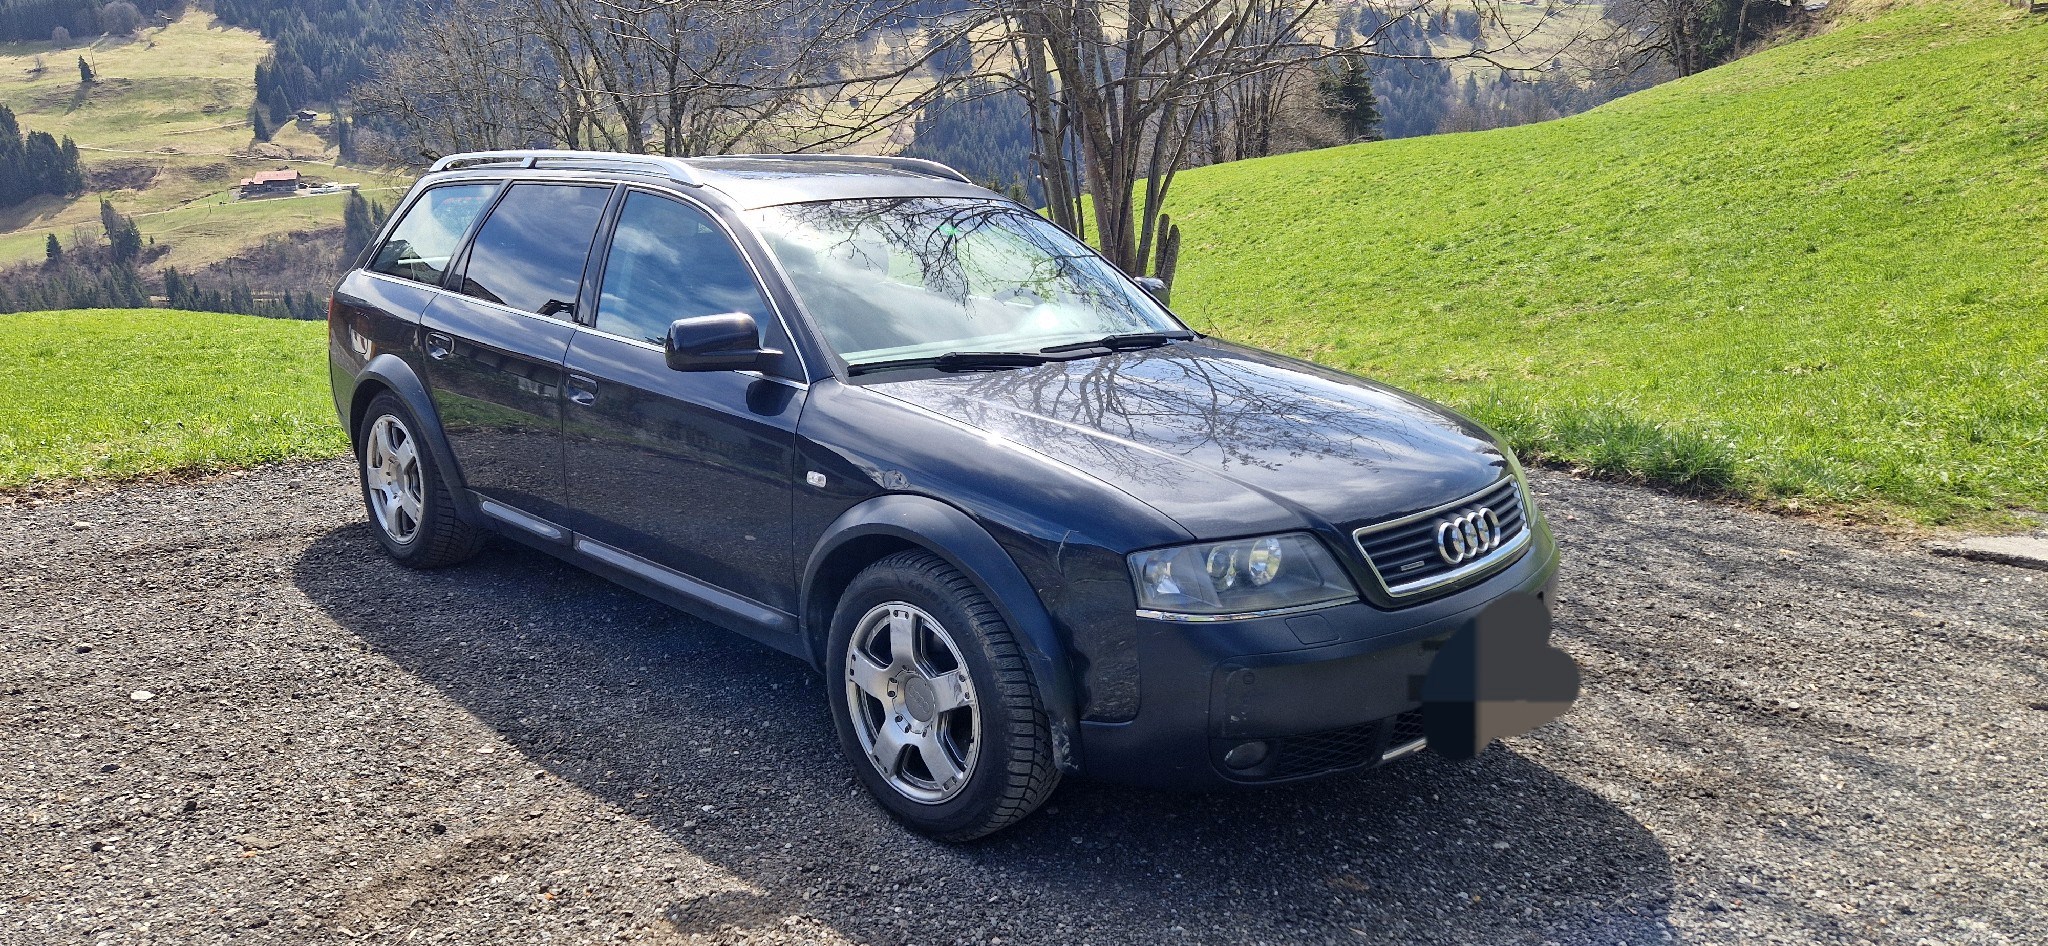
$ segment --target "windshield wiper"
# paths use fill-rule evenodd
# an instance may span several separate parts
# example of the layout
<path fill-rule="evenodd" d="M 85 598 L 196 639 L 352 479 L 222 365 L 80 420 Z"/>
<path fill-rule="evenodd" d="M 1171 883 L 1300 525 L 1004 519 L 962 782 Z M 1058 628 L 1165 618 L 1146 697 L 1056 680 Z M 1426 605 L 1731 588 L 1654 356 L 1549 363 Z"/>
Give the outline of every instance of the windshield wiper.
<path fill-rule="evenodd" d="M 1055 359 L 1043 354 L 1026 352 L 988 352 L 962 351 L 931 356 L 849 364 L 848 373 L 856 375 L 888 370 L 929 367 L 944 371 L 967 371 L 1034 366 L 1044 364 Z"/>
<path fill-rule="evenodd" d="M 1049 346 L 1036 352 L 964 351 L 949 352 L 940 355 L 857 363 L 848 365 L 849 374 L 857 375 L 881 371 L 915 368 L 933 368 L 943 371 L 970 371 L 1035 366 L 1058 360 L 1072 360 L 1075 356 L 1067 353 L 1095 350 L 1125 351 L 1159 346 L 1175 340 L 1186 340 L 1196 337 L 1192 331 L 1115 334 L 1092 340 Z"/>
<path fill-rule="evenodd" d="M 1042 348 L 1039 352 L 1048 354 L 1099 348 L 1115 351 L 1126 351 L 1160 346 L 1170 341 L 1193 339 L 1194 333 L 1186 331 L 1171 332 L 1146 332 L 1115 334 L 1092 340 L 1061 344 Z"/>

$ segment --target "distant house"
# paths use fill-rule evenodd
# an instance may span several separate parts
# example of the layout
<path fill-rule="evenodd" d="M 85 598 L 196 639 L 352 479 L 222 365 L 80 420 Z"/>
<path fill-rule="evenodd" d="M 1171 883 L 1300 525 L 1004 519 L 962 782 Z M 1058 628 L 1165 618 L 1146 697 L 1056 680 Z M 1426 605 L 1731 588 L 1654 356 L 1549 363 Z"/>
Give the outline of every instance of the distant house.
<path fill-rule="evenodd" d="M 296 120 L 300 123 L 310 124 L 316 120 L 318 116 L 316 111 L 309 109 L 300 109 L 295 114 Z"/>
<path fill-rule="evenodd" d="M 262 172 L 241 181 L 238 190 L 242 198 L 290 195 L 298 189 L 300 182 L 300 172 L 289 168 Z"/>

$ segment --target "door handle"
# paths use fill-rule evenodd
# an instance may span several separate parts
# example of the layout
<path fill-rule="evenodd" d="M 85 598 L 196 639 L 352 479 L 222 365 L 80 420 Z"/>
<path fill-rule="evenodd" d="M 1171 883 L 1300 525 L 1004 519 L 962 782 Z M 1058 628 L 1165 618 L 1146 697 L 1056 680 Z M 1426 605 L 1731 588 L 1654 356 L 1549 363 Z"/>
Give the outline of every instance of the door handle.
<path fill-rule="evenodd" d="M 588 406 L 593 404 L 597 398 L 597 382 L 593 379 L 586 376 L 573 374 L 568 377 L 567 394 L 568 400 L 580 406 Z"/>
<path fill-rule="evenodd" d="M 446 359 L 452 352 L 453 340 L 450 336 L 437 332 L 428 332 L 425 337 L 427 354 L 431 359 L 438 360 Z"/>

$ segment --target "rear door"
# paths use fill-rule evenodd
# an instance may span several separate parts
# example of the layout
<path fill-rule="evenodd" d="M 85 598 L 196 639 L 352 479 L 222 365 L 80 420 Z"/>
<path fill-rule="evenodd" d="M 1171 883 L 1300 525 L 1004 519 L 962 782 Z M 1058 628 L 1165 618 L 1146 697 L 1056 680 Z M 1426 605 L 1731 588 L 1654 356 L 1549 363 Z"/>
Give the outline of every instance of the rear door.
<path fill-rule="evenodd" d="M 432 397 L 466 484 L 485 498 L 486 511 L 533 529 L 532 516 L 559 523 L 565 516 L 560 432 L 564 356 L 575 329 L 573 321 L 593 240 L 614 189 L 611 185 L 517 182 L 509 186 L 481 225 L 449 285 L 461 294 L 440 293 L 422 315 L 423 345 Z"/>
<path fill-rule="evenodd" d="M 396 352 L 420 371 L 418 319 L 440 289 L 454 255 L 500 189 L 497 182 L 465 182 L 430 187 L 404 207 L 389 236 L 362 268 L 350 272 L 335 290 L 332 352 L 338 369 L 345 373 L 335 379 L 337 392 L 349 387 L 341 383 L 343 378 L 353 379 L 371 357 L 380 352 Z"/>
<path fill-rule="evenodd" d="M 678 372 L 667 367 L 662 343 L 672 320 L 743 311 L 760 322 L 764 346 L 791 351 L 789 339 L 757 283 L 756 276 L 723 227 L 702 207 L 662 194 L 630 189 L 624 197 L 608 252 L 604 254 L 596 310 L 568 353 L 570 395 L 566 403 L 565 436 L 573 528 L 580 544 L 591 540 L 748 600 L 736 602 L 679 585 L 760 623 L 782 623 L 777 616 L 749 611 L 748 601 L 787 615 L 795 612 L 790 517 L 796 423 L 806 389 L 792 354 L 785 372 Z M 621 564 L 607 549 L 584 550 Z"/>

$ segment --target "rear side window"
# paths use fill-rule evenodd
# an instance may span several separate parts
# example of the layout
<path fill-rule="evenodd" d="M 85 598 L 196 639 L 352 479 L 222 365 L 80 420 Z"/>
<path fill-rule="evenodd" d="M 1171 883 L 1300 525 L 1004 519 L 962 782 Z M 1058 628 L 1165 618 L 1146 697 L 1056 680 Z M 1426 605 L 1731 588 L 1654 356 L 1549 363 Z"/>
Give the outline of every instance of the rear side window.
<path fill-rule="evenodd" d="M 748 267 L 724 231 L 703 212 L 674 200 L 642 192 L 631 192 L 622 209 L 606 263 L 595 327 L 608 333 L 662 345 L 673 320 L 695 316 L 741 312 L 752 315 L 765 324 L 771 315 Z"/>
<path fill-rule="evenodd" d="M 462 293 L 522 311 L 567 318 L 573 314 L 589 250 L 611 191 L 609 187 L 541 184 L 513 185 L 479 230 L 463 274 Z"/>
<path fill-rule="evenodd" d="M 430 284 L 439 283 L 464 234 L 487 206 L 496 186 L 491 184 L 465 184 L 439 187 L 427 191 L 409 208 L 371 264 L 370 271 Z"/>

